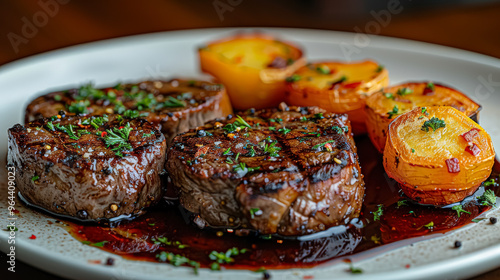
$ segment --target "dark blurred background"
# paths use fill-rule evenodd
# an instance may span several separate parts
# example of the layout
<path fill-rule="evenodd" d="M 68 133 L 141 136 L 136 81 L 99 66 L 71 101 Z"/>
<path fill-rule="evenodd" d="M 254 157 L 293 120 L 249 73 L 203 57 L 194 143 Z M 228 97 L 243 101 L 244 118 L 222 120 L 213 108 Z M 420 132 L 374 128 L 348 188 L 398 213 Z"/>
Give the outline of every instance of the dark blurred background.
<path fill-rule="evenodd" d="M 360 31 L 376 34 L 410 39 L 455 47 L 481 53 L 500 58 L 500 1 L 482 0 L 394 0 L 385 1 L 365 0 L 336 1 L 320 0 L 277 0 L 273 1 L 253 0 L 193 0 L 103 1 L 89 0 L 85 1 L 67 0 L 22 0 L 14 1 L 0 0 L 0 19 L 1 42 L 0 49 L 0 65 L 27 56 L 63 47 L 91 41 L 152 32 L 211 27 L 243 27 L 254 26 L 315 28 L 356 32 Z M 375 20 L 380 28 L 367 28 L 369 22 Z M 387 10 L 398 11 L 390 14 L 390 19 L 386 18 Z"/>
<path fill-rule="evenodd" d="M 67 0 L 0 0 L 0 65 L 31 55 L 72 45 L 99 40 L 131 35 L 163 31 L 213 27 L 293 27 L 323 29 L 353 32 L 363 32 L 422 41 L 464 49 L 500 58 L 500 1 L 482 0 L 394 0 L 385 1 L 365 0 L 334 1 L 322 0 L 277 0 L 273 1 L 253 0 L 193 0 L 105 1 L 89 0 L 85 1 Z M 54 276 L 17 261 L 17 273 L 8 273 L 6 269 L 6 254 L 0 253 L 1 268 L 0 279 L 59 279 Z M 500 279 L 500 269 L 475 278 L 473 280 L 487 280 Z"/>

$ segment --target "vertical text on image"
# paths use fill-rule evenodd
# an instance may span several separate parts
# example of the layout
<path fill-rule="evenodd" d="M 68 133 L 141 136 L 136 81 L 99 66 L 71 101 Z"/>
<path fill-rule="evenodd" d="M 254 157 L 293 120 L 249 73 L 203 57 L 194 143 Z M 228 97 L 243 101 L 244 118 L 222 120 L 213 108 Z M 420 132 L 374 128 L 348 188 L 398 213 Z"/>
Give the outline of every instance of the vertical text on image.
<path fill-rule="evenodd" d="M 15 265 L 16 257 L 15 250 L 16 250 L 15 246 L 16 230 L 17 232 L 16 221 L 17 217 L 15 215 L 15 190 L 16 188 L 15 183 L 16 169 L 12 166 L 7 166 L 8 172 L 7 176 L 8 180 L 8 210 L 9 216 L 7 219 L 7 230 L 9 233 L 8 242 L 11 246 L 9 248 L 8 259 L 7 263 L 9 264 L 8 270 L 15 273 Z"/>

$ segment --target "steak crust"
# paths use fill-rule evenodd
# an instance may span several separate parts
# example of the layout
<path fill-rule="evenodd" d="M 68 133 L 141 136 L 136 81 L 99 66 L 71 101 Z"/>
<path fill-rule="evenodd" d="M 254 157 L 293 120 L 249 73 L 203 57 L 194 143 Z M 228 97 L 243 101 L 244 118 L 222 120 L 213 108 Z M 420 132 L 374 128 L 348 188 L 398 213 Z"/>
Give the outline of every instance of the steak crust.
<path fill-rule="evenodd" d="M 45 118 L 38 119 L 23 126 L 18 124 L 9 129 L 8 163 L 16 168 L 16 186 L 23 197 L 30 203 L 54 213 L 73 217 L 82 220 L 106 221 L 113 218 L 134 216 L 142 214 L 145 208 L 155 203 L 161 198 L 162 186 L 160 175 L 164 169 L 166 141 L 162 133 L 156 129 L 155 125 L 141 119 L 124 118 L 118 115 L 88 116 L 66 116 L 62 114 L 49 119 Z"/>
<path fill-rule="evenodd" d="M 262 234 L 301 235 L 322 231 L 333 226 L 347 224 L 360 213 L 364 194 L 364 184 L 358 161 L 355 145 L 347 116 L 330 113 L 315 107 L 291 107 L 281 104 L 279 109 L 251 110 L 223 120 L 213 121 L 175 137 L 168 152 L 166 168 L 174 186 L 178 190 L 181 206 L 196 214 L 196 224 L 214 227 L 243 228 L 255 229 Z"/>
<path fill-rule="evenodd" d="M 83 86 L 77 89 L 72 89 L 65 91 L 53 92 L 39 97 L 32 101 L 26 108 L 25 123 L 43 117 L 50 117 L 56 115 L 61 109 L 76 114 L 94 114 L 98 115 L 115 113 L 121 114 L 128 110 L 134 110 L 136 115 L 140 115 L 150 122 L 157 124 L 169 143 L 174 136 L 180 133 L 202 125 L 207 121 L 224 116 L 231 113 L 231 107 L 223 85 L 200 81 L 176 79 L 167 81 L 147 81 L 131 84 L 119 84 L 113 87 L 97 89 L 90 85 Z"/>

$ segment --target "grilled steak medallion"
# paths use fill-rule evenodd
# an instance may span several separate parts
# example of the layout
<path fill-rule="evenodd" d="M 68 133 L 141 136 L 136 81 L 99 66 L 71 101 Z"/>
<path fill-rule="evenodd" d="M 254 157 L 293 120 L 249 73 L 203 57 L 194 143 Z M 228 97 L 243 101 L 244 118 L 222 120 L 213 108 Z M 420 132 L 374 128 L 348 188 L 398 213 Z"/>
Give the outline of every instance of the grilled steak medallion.
<path fill-rule="evenodd" d="M 247 112 L 223 121 L 213 121 L 195 130 L 191 130 L 174 138 L 167 157 L 166 167 L 174 185 L 178 190 L 181 204 L 188 210 L 196 214 L 195 224 L 215 227 L 248 228 L 258 230 L 261 234 L 302 235 L 324 230 L 330 227 L 346 223 L 359 215 L 364 193 L 364 184 L 347 116 L 330 113 L 315 107 L 305 108 L 291 107 L 281 104 L 281 108 Z"/>
<path fill-rule="evenodd" d="M 27 106 L 25 118 L 26 123 L 41 117 L 50 117 L 62 110 L 77 114 L 109 114 L 113 113 L 144 116 L 148 121 L 160 125 L 160 129 L 167 139 L 168 143 L 177 134 L 202 125 L 207 121 L 230 114 L 231 110 L 229 100 L 222 85 L 206 82 L 175 79 L 168 81 L 147 81 L 134 84 L 120 84 L 111 88 L 95 89 L 91 84 L 75 89 L 59 92 L 54 92 L 38 97 Z"/>
<path fill-rule="evenodd" d="M 130 119 L 117 115 L 87 116 L 89 117 L 59 115 L 50 119 L 43 118 L 29 123 L 24 126 L 18 124 L 8 130 L 9 138 L 8 163 L 17 169 L 16 185 L 22 196 L 31 203 L 57 214 L 69 215 L 82 220 L 106 220 L 125 215 L 138 215 L 144 212 L 144 208 L 149 206 L 161 198 L 162 189 L 160 175 L 164 168 L 166 145 L 166 141 L 162 133 L 156 129 L 156 126 L 142 119 Z"/>

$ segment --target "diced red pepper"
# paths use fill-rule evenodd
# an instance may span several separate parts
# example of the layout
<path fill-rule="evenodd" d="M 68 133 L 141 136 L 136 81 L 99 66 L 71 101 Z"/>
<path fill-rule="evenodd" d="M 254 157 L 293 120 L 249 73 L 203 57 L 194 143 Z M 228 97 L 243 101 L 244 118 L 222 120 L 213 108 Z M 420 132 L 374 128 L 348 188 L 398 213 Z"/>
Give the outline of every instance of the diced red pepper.
<path fill-rule="evenodd" d="M 123 129 L 124 127 L 125 126 L 120 126 L 119 129 Z"/>
<path fill-rule="evenodd" d="M 101 137 L 105 137 L 107 134 L 107 133 L 108 132 L 104 131 L 101 133 Z"/>
<path fill-rule="evenodd" d="M 448 171 L 450 173 L 456 173 L 460 172 L 460 168 L 459 161 L 457 158 L 450 158 L 452 159 L 448 159 L 445 161 L 447 165 Z"/>
<path fill-rule="evenodd" d="M 477 156 L 481 151 L 481 150 L 476 144 L 472 144 L 472 146 L 467 146 L 465 150 L 474 156 Z"/>
<path fill-rule="evenodd" d="M 36 236 L 32 234 L 29 238 L 30 239 L 36 239 Z"/>
<path fill-rule="evenodd" d="M 475 128 L 474 128 L 463 134 L 460 136 L 467 142 L 472 142 L 474 138 L 476 138 L 479 134 L 479 129 Z"/>
<path fill-rule="evenodd" d="M 430 95 L 434 95 L 434 90 L 432 88 L 426 87 L 423 91 L 423 95 L 429 96 Z"/>
<path fill-rule="evenodd" d="M 344 88 L 355 88 L 362 84 L 361 80 L 360 82 L 356 82 L 350 83 L 343 85 Z"/>
<path fill-rule="evenodd" d="M 332 151 L 333 151 L 332 145 L 330 143 L 326 143 L 324 146 L 326 150 L 331 152 Z"/>

